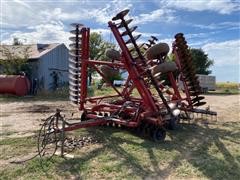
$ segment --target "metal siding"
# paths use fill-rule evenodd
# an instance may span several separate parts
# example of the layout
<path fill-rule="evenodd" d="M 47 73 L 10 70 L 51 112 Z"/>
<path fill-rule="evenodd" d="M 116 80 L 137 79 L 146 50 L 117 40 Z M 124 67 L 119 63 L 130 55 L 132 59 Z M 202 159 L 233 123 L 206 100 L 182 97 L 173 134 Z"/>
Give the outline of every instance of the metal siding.
<path fill-rule="evenodd" d="M 52 81 L 52 77 L 50 75 L 52 71 L 53 70 L 49 70 L 49 68 L 55 68 L 64 70 L 68 70 L 68 49 L 62 44 L 61 44 L 54 49 L 48 53 L 41 57 L 39 65 L 39 78 L 41 78 L 41 75 L 44 79 L 44 89 L 50 89 L 50 85 Z M 62 82 L 68 82 L 68 72 L 61 72 L 62 76 L 60 77 Z"/>
<path fill-rule="evenodd" d="M 30 81 L 32 82 L 34 78 L 35 80 L 35 78 L 39 79 L 39 60 L 37 60 L 29 63 L 31 68 L 31 70 L 32 72 Z"/>
<path fill-rule="evenodd" d="M 214 90 L 217 88 L 215 87 L 216 83 L 215 76 L 211 76 L 207 75 L 197 74 L 198 79 L 201 87 L 204 88 L 208 88 L 208 90 Z"/>
<path fill-rule="evenodd" d="M 43 83 L 43 88 L 42 85 L 41 86 L 40 84 L 41 88 L 45 89 L 45 83 L 41 82 L 42 81 L 44 81 L 45 82 L 44 77 L 45 79 L 45 75 L 44 68 L 43 59 L 41 58 L 37 61 L 39 62 L 38 73 L 38 78 L 40 83 Z"/>

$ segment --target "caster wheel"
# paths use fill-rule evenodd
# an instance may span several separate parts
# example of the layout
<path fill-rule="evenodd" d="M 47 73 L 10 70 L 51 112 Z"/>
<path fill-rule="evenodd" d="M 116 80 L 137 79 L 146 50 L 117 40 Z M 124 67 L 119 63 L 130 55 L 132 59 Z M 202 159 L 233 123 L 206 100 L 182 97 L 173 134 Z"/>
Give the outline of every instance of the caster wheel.
<path fill-rule="evenodd" d="M 151 125 L 149 124 L 145 124 L 142 130 L 141 134 L 145 137 L 149 136 L 151 131 Z"/>
<path fill-rule="evenodd" d="M 144 129 L 144 124 L 140 124 L 136 129 L 136 133 L 139 135 L 141 135 Z"/>
<path fill-rule="evenodd" d="M 178 129 L 178 118 L 174 117 L 175 118 L 171 118 L 168 123 L 167 128 L 170 130 L 174 130 Z"/>
<path fill-rule="evenodd" d="M 87 116 L 87 112 L 85 111 L 84 111 L 83 112 L 80 119 L 82 120 L 80 121 L 84 121 L 88 120 Z"/>
<path fill-rule="evenodd" d="M 164 129 L 160 128 L 157 128 L 153 130 L 152 137 L 153 141 L 158 142 L 163 142 L 165 139 L 166 135 L 166 131 Z"/>

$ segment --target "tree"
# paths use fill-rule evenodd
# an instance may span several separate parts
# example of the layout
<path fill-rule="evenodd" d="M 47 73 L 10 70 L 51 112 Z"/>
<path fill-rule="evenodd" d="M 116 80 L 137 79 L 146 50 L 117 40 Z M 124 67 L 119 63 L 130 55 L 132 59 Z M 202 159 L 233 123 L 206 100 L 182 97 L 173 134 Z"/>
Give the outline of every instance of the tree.
<path fill-rule="evenodd" d="M 90 45 L 89 43 L 90 49 L 90 59 L 101 60 L 106 60 L 105 52 L 107 48 L 113 48 L 116 46 L 113 44 L 103 40 L 101 34 L 94 32 L 90 34 Z M 91 85 L 92 79 L 92 73 L 95 71 L 91 68 L 90 67 L 88 75 L 89 77 L 89 82 Z"/>
<path fill-rule="evenodd" d="M 90 59 L 97 59 L 97 57 L 99 53 L 101 50 L 101 45 L 103 42 L 103 40 L 100 34 L 95 32 L 94 32 L 90 34 Z"/>
<path fill-rule="evenodd" d="M 204 74 L 206 75 L 211 74 L 211 70 L 208 69 L 214 64 L 214 61 L 208 58 L 208 55 L 201 49 L 195 49 L 194 48 L 190 49 L 190 50 L 192 57 L 193 63 L 196 68 L 196 73 L 199 74 Z"/>
<path fill-rule="evenodd" d="M 90 34 L 90 58 L 93 59 L 102 60 L 106 60 L 104 55 L 106 50 L 106 49 L 111 48 L 115 48 L 115 45 L 102 39 L 102 38 L 101 34 L 94 32 Z"/>
<path fill-rule="evenodd" d="M 3 46 L 0 48 L 0 52 L 4 58 L 5 59 L 0 59 L 0 66 L 2 70 L 1 74 L 2 73 L 8 75 L 18 75 L 23 73 L 24 72 L 29 78 L 31 74 L 31 68 L 28 61 L 29 55 L 28 56 L 29 48 L 26 48 L 22 50 L 22 54 L 21 56 L 17 54 L 14 53 L 14 50 L 12 51 L 9 49 Z"/>

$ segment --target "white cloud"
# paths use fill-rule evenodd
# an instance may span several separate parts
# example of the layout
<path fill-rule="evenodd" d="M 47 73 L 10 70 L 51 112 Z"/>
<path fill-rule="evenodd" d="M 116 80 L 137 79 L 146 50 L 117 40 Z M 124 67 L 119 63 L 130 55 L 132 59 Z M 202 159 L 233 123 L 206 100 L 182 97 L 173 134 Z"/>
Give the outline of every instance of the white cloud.
<path fill-rule="evenodd" d="M 92 29 L 89 31 L 94 32 L 100 33 L 105 40 L 110 42 L 113 43 L 117 43 L 113 34 L 110 29 L 98 28 L 96 29 Z M 150 36 L 155 36 L 157 37 L 161 35 L 158 33 L 152 33 L 144 32 L 136 31 L 131 34 L 135 35 L 133 36 L 141 34 L 141 36 L 137 41 L 138 44 L 145 43 L 146 43 L 149 38 L 150 40 Z M 130 37 L 125 38 L 127 39 Z"/>
<path fill-rule="evenodd" d="M 217 42 L 209 43 L 203 46 L 202 49 L 206 52 L 208 53 L 210 59 L 213 59 L 215 63 L 215 65 L 222 65 L 220 66 L 229 65 L 235 65 L 239 66 L 240 64 L 240 39 L 236 39 L 238 40 L 233 40 L 221 42 Z"/>
<path fill-rule="evenodd" d="M 19 0 L 13 0 L 13 2 L 15 2 L 21 5 L 30 9 L 31 7 L 29 4 L 23 1 Z"/>
<path fill-rule="evenodd" d="M 159 3 L 162 5 L 167 7 L 171 7 L 177 9 L 182 9 L 190 11 L 203 11 L 207 10 L 208 11 L 213 11 L 222 14 L 229 14 L 240 9 L 239 3 L 236 0 L 235 2 L 230 0 L 188 0 L 163 0 Z"/>
<path fill-rule="evenodd" d="M 212 36 L 217 34 L 218 33 L 220 32 L 218 31 L 213 31 L 211 32 L 206 32 L 192 33 L 186 34 L 184 35 L 188 43 L 188 46 L 192 48 L 199 48 L 206 44 L 211 42 L 213 41 Z"/>
<path fill-rule="evenodd" d="M 173 10 L 163 9 L 159 9 L 155 10 L 149 13 L 141 14 L 138 16 L 133 17 L 134 19 L 134 24 L 143 24 L 151 22 L 157 22 L 161 21 L 168 22 L 172 22 L 175 18 L 175 16 L 173 14 L 174 11 Z"/>
<path fill-rule="evenodd" d="M 222 22 L 220 23 L 212 23 L 207 25 L 197 24 L 193 24 L 193 26 L 201 29 L 208 29 L 212 30 L 219 29 L 225 29 L 232 30 L 237 29 L 237 31 L 240 27 L 240 23 L 238 22 Z"/>
<path fill-rule="evenodd" d="M 147 38 L 148 39 L 152 36 L 154 36 L 158 38 L 158 36 L 162 35 L 159 33 L 154 33 L 146 32 L 134 31 L 132 34 L 135 36 L 141 34 L 142 39 L 143 38 Z"/>
<path fill-rule="evenodd" d="M 82 1 L 61 1 L 57 4 L 51 1 L 43 3 L 39 1 L 33 2 L 35 1 L 25 1 L 16 0 L 12 1 L 3 1 L 1 9 L 2 10 L 1 17 L 1 23 L 3 26 L 3 28 L 14 28 L 19 29 L 17 28 L 32 26 L 44 23 L 48 23 L 50 21 L 78 21 L 92 19 L 99 24 L 103 24 L 107 25 L 108 21 L 121 10 L 132 7 L 132 5 L 129 1 L 121 0 L 115 0 L 108 2 L 95 2 L 87 1 L 85 5 Z M 75 8 L 79 6 L 81 8 Z"/>
<path fill-rule="evenodd" d="M 188 46 L 191 48 L 200 48 L 205 45 L 213 41 L 211 40 L 213 39 L 208 38 L 210 39 L 205 39 L 201 40 L 197 39 L 195 41 L 191 40 L 188 41 Z"/>
<path fill-rule="evenodd" d="M 133 5 L 129 2 L 131 1 L 118 0 L 114 0 L 107 3 L 103 3 L 107 5 L 105 6 L 97 9 L 93 9 L 89 11 L 88 10 L 88 15 L 96 20 L 96 22 L 103 24 L 105 24 L 113 18 L 116 14 L 125 9 L 130 9 Z"/>
<path fill-rule="evenodd" d="M 69 43 L 68 39 L 69 33 L 64 30 L 64 26 L 63 22 L 68 21 L 78 21 L 92 19 L 96 21 L 97 23 L 106 25 L 107 27 L 107 22 L 120 11 L 124 9 L 131 8 L 132 4 L 128 1 L 124 0 L 114 0 L 107 3 L 94 3 L 99 5 L 97 7 L 91 6 L 87 8 L 80 2 L 74 1 L 69 2 L 65 1 L 59 4 L 59 6 L 52 8 L 51 3 L 34 2 L 28 1 L 15 0 L 11 2 L 4 2 L 3 7 L 3 14 L 2 16 L 3 20 L 1 24 L 4 29 L 12 28 L 17 30 L 7 36 L 5 35 L 3 41 L 3 35 L 1 38 L 2 43 L 6 43 L 11 44 L 14 37 L 17 37 L 25 43 L 38 43 L 63 42 L 67 44 Z M 164 10 L 157 10 L 150 13 L 149 19 L 147 20 L 148 14 L 141 14 L 137 19 L 141 19 L 141 22 L 152 21 L 156 20 L 160 16 L 166 14 Z M 114 39 L 114 38 L 109 29 L 98 28 L 96 29 L 91 29 L 91 32 L 100 32 L 105 40 Z M 152 35 L 157 36 L 160 34 L 156 33 L 146 33 L 142 33 L 142 38 L 148 38 Z M 79 5 L 81 3 L 81 8 L 77 10 L 72 10 L 75 5 Z"/>
<path fill-rule="evenodd" d="M 159 39 L 158 42 L 166 43 L 171 47 L 174 40 L 174 38 L 166 38 L 164 39 Z"/>
<path fill-rule="evenodd" d="M 2 28 L 19 28 L 28 25 L 33 24 L 31 25 L 37 24 L 35 23 L 39 21 L 39 17 L 36 14 L 35 10 L 29 6 L 26 2 L 18 1 L 5 1 L 1 2 L 1 20 Z"/>
<path fill-rule="evenodd" d="M 90 29 L 90 32 L 96 32 L 101 34 L 104 39 L 108 39 L 111 34 L 112 34 L 110 30 L 111 29 L 98 28 L 96 29 Z"/>
<path fill-rule="evenodd" d="M 33 27 L 29 27 L 29 30 L 30 28 L 31 32 L 25 32 L 17 31 L 10 35 L 10 37 L 1 42 L 4 44 L 12 44 L 13 38 L 15 37 L 19 38 L 19 40 L 25 44 L 45 43 L 65 43 L 66 45 L 69 44 L 69 40 L 68 39 L 70 35 L 70 33 L 69 32 L 65 32 L 64 29 L 63 25 L 56 22 L 51 22 L 53 23 L 45 24 L 41 24 Z"/>
<path fill-rule="evenodd" d="M 196 39 L 202 38 L 209 37 L 209 35 L 213 35 L 217 33 L 218 33 L 218 31 L 214 31 L 212 32 L 207 32 L 193 33 L 185 34 L 185 36 L 187 39 L 198 38 Z"/>

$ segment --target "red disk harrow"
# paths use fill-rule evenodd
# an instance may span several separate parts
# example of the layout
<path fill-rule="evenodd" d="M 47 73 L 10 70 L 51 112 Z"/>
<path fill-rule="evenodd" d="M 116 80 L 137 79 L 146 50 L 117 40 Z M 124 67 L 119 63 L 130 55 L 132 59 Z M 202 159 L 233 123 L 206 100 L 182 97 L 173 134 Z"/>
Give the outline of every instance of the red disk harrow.
<path fill-rule="evenodd" d="M 124 10 L 116 15 L 108 24 L 120 48 L 120 52 L 112 49 L 106 50 L 106 56 L 113 61 L 103 61 L 93 60 L 89 58 L 89 47 L 90 29 L 81 24 L 72 24 L 74 30 L 70 31 L 74 36 L 69 39 L 73 42 L 70 44 L 69 73 L 69 82 L 70 98 L 71 102 L 77 106 L 79 110 L 83 112 L 77 123 L 70 123 L 62 117 L 59 110 L 45 121 L 39 134 L 38 146 L 39 154 L 42 155 L 50 149 L 54 150 L 49 154 L 54 155 L 56 148 L 47 148 L 51 146 L 57 147 L 57 141 L 61 140 L 58 135 L 63 138 L 64 132 L 82 128 L 104 125 L 110 125 L 119 127 L 124 126 L 130 128 L 137 129 L 139 133 L 143 133 L 156 142 L 163 141 L 166 135 L 166 129 L 174 129 L 180 119 L 191 119 L 193 113 L 198 113 L 216 116 L 218 113 L 208 110 L 195 108 L 207 103 L 202 101 L 204 97 L 200 95 L 201 91 L 187 43 L 182 33 L 178 33 L 175 37 L 172 50 L 174 55 L 174 61 L 168 61 L 167 57 L 170 47 L 165 43 L 157 43 L 158 39 L 153 36 L 145 44 L 136 44 L 141 35 L 135 35 L 134 31 L 138 28 L 129 26 L 133 19 L 124 19 L 130 10 Z M 115 95 L 99 96 L 89 97 L 87 93 L 88 71 L 90 68 L 99 73 L 106 83 L 112 87 L 116 93 Z M 114 73 L 120 70 L 128 73 L 128 77 L 122 89 L 115 87 L 106 75 L 110 73 Z M 164 74 L 170 82 L 170 86 L 166 86 L 162 77 Z M 177 79 L 183 83 L 184 91 L 180 92 Z M 136 98 L 132 95 L 135 88 L 141 97 Z M 175 78 L 177 73 L 179 78 Z"/>

